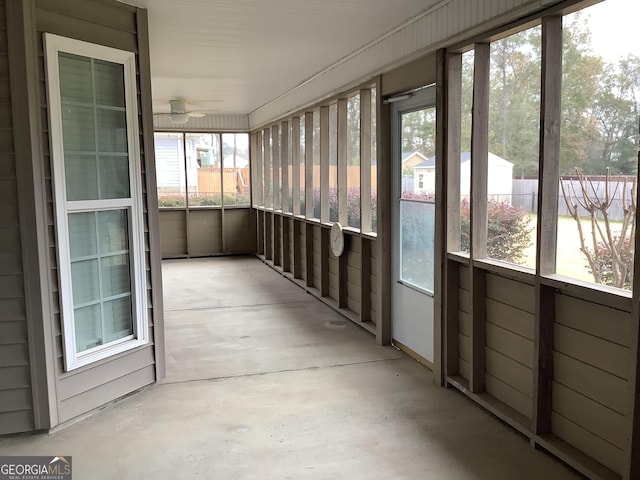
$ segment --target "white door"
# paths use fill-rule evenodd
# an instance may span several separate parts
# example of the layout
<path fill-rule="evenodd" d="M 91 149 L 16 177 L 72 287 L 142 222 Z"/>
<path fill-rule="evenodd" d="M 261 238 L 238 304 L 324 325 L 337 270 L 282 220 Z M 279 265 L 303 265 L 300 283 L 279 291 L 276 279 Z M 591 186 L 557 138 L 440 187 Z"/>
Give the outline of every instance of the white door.
<path fill-rule="evenodd" d="M 433 363 L 434 339 L 433 333 L 434 317 L 434 245 L 435 223 L 435 115 L 435 87 L 428 87 L 416 92 L 412 97 L 392 103 L 392 143 L 394 163 L 393 193 L 392 306 L 392 335 L 394 343 L 401 348 L 419 356 Z"/>

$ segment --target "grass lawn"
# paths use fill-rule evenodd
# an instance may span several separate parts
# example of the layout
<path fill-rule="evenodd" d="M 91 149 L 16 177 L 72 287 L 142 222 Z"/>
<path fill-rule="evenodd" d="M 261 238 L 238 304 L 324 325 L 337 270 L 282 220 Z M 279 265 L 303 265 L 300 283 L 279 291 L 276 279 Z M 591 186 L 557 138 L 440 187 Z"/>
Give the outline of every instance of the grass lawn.
<path fill-rule="evenodd" d="M 590 282 L 593 282 L 593 277 L 589 272 L 587 266 L 587 261 L 584 255 L 580 250 L 580 242 L 579 235 L 575 220 L 570 217 L 559 217 L 558 226 L 557 259 L 557 273 L 572 278 Z M 523 266 L 535 268 L 535 244 L 524 251 Z M 591 225 L 590 221 L 586 219 L 582 221 L 583 230 L 589 241 L 591 235 Z M 529 214 L 531 224 L 534 228 L 532 235 L 535 235 L 535 227 L 537 219 L 537 214 Z M 621 224 L 621 222 L 611 222 L 612 229 L 619 232 Z M 590 246 L 590 242 L 588 241 L 586 246 Z"/>

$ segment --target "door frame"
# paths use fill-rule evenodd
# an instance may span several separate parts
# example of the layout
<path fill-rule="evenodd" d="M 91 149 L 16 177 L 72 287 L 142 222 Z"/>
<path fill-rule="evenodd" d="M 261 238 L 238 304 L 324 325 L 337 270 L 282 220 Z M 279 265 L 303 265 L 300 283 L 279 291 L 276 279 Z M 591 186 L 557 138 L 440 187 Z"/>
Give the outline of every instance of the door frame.
<path fill-rule="evenodd" d="M 401 115 L 407 113 L 428 108 L 435 108 L 436 114 L 436 134 L 435 143 L 437 152 L 439 143 L 438 136 L 438 93 L 435 84 L 430 84 L 407 93 L 398 95 L 387 100 L 390 116 L 389 128 L 390 136 L 390 163 L 392 171 L 390 177 L 390 228 L 389 232 L 390 272 L 388 285 L 390 297 L 390 318 L 389 323 L 390 341 L 401 342 L 393 336 L 395 289 L 398 282 L 399 228 L 400 206 L 398 197 L 402 188 L 402 176 L 397 162 L 402 160 L 397 157 L 401 154 Z M 431 298 L 433 305 L 432 317 L 433 321 L 433 362 L 427 359 L 413 351 L 410 346 L 402 345 L 408 354 L 412 356 L 422 363 L 426 360 L 427 364 L 435 373 L 439 368 L 440 359 L 439 310 L 439 298 L 442 294 L 438 280 L 441 261 L 441 257 L 438 248 L 440 244 L 437 239 L 439 217 L 438 212 L 438 199 L 442 200 L 440 196 L 439 179 L 442 175 L 440 171 L 442 167 L 441 162 L 436 161 L 436 183 L 435 187 L 436 195 L 434 235 L 434 291 L 430 292 L 408 284 L 404 287 Z"/>

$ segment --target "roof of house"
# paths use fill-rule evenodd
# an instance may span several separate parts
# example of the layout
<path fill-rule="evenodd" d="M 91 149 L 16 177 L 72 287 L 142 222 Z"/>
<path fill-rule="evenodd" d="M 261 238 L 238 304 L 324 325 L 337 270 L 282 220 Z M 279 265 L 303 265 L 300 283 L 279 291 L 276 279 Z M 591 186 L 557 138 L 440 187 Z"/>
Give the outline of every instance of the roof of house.
<path fill-rule="evenodd" d="M 422 158 L 426 161 L 427 157 L 419 152 L 418 151 L 415 151 L 411 152 L 404 152 L 402 155 L 402 161 L 403 163 L 410 158 L 411 158 L 417 155 L 418 156 Z"/>
<path fill-rule="evenodd" d="M 506 160 L 490 152 L 489 153 L 489 165 L 496 167 L 505 166 L 503 167 L 513 166 L 513 163 Z M 431 168 L 435 167 L 435 156 L 432 156 L 421 163 L 413 167 L 415 168 Z M 462 152 L 461 155 L 461 164 L 463 164 L 470 161 L 471 157 L 470 152 Z"/>

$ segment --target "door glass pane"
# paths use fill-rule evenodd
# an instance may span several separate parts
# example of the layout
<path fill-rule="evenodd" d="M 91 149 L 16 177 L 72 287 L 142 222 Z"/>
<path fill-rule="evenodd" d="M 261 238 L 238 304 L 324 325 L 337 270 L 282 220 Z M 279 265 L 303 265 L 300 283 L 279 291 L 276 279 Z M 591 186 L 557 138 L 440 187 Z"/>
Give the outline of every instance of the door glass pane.
<path fill-rule="evenodd" d="M 93 302 L 99 299 L 99 289 L 98 262 L 94 259 L 89 260 L 72 262 L 73 293 L 74 303 L 75 305 Z"/>
<path fill-rule="evenodd" d="M 128 153 L 127 143 L 126 118 L 124 109 L 120 111 L 116 110 L 110 110 L 97 108 L 96 110 L 98 149 L 101 152 L 107 152 Z"/>
<path fill-rule="evenodd" d="M 434 239 L 435 217 L 435 207 L 433 203 L 409 201 L 400 201 L 400 262 L 401 268 L 400 281 L 404 282 L 428 291 L 433 292 L 434 272 Z"/>
<path fill-rule="evenodd" d="M 400 193 L 403 199 L 426 200 L 434 201 L 435 195 L 435 107 L 432 107 L 402 114 L 401 121 L 402 158 Z"/>
<path fill-rule="evenodd" d="M 74 309 L 75 332 L 76 338 L 76 352 L 81 352 L 102 344 L 102 333 L 100 317 L 100 304 L 83 307 Z"/>
<path fill-rule="evenodd" d="M 131 320 L 132 311 L 131 306 L 131 296 L 104 302 L 103 306 L 104 328 L 104 333 L 105 343 L 117 340 L 133 334 L 133 328 Z"/>
<path fill-rule="evenodd" d="M 108 297 L 130 292 L 130 271 L 128 254 L 124 255 L 117 255 L 101 259 L 102 295 Z"/>
<path fill-rule="evenodd" d="M 76 155 L 68 153 L 65 159 L 65 172 L 67 187 L 67 200 L 73 201 L 75 200 L 96 199 L 98 188 L 98 171 L 97 167 L 96 156 L 88 154 L 84 155 Z"/>
<path fill-rule="evenodd" d="M 360 97 L 359 94 L 348 99 L 347 106 L 347 203 L 348 227 L 360 228 L 360 126 Z"/>
<path fill-rule="evenodd" d="M 61 52 L 59 55 L 59 67 L 61 94 L 63 101 L 85 103 L 92 103 L 93 100 L 91 74 L 91 58 Z"/>
<path fill-rule="evenodd" d="M 126 209 L 91 212 L 70 213 L 68 217 L 71 261 L 71 273 L 77 353 L 130 335 L 133 331 L 133 317 L 131 307 L 131 280 L 130 257 L 128 242 L 128 213 Z"/>
<path fill-rule="evenodd" d="M 94 76 L 96 99 L 96 103 L 100 105 L 123 107 L 125 106 L 124 73 L 124 65 L 100 60 L 94 60 Z"/>
<path fill-rule="evenodd" d="M 59 53 L 59 61 L 63 138 L 65 154 L 65 176 L 67 200 L 71 201 L 122 198 L 130 197 L 128 153 L 124 82 L 124 69 L 122 65 L 64 53 Z M 118 155 L 99 155 L 103 153 L 120 154 Z"/>
<path fill-rule="evenodd" d="M 72 260 L 83 257 L 96 255 L 97 249 L 97 240 L 95 218 L 95 213 L 91 212 L 84 212 L 69 215 L 69 222 L 70 254 Z"/>
<path fill-rule="evenodd" d="M 90 107 L 63 104 L 62 115 L 62 119 L 64 135 L 64 147 L 65 153 L 76 152 L 95 152 L 96 148 L 95 143 L 95 131 L 93 109 Z"/>
<path fill-rule="evenodd" d="M 100 190 L 101 198 L 124 198 L 129 197 L 130 193 L 129 184 L 129 165 L 127 156 L 120 156 L 102 155 L 99 157 L 100 179 Z"/>

